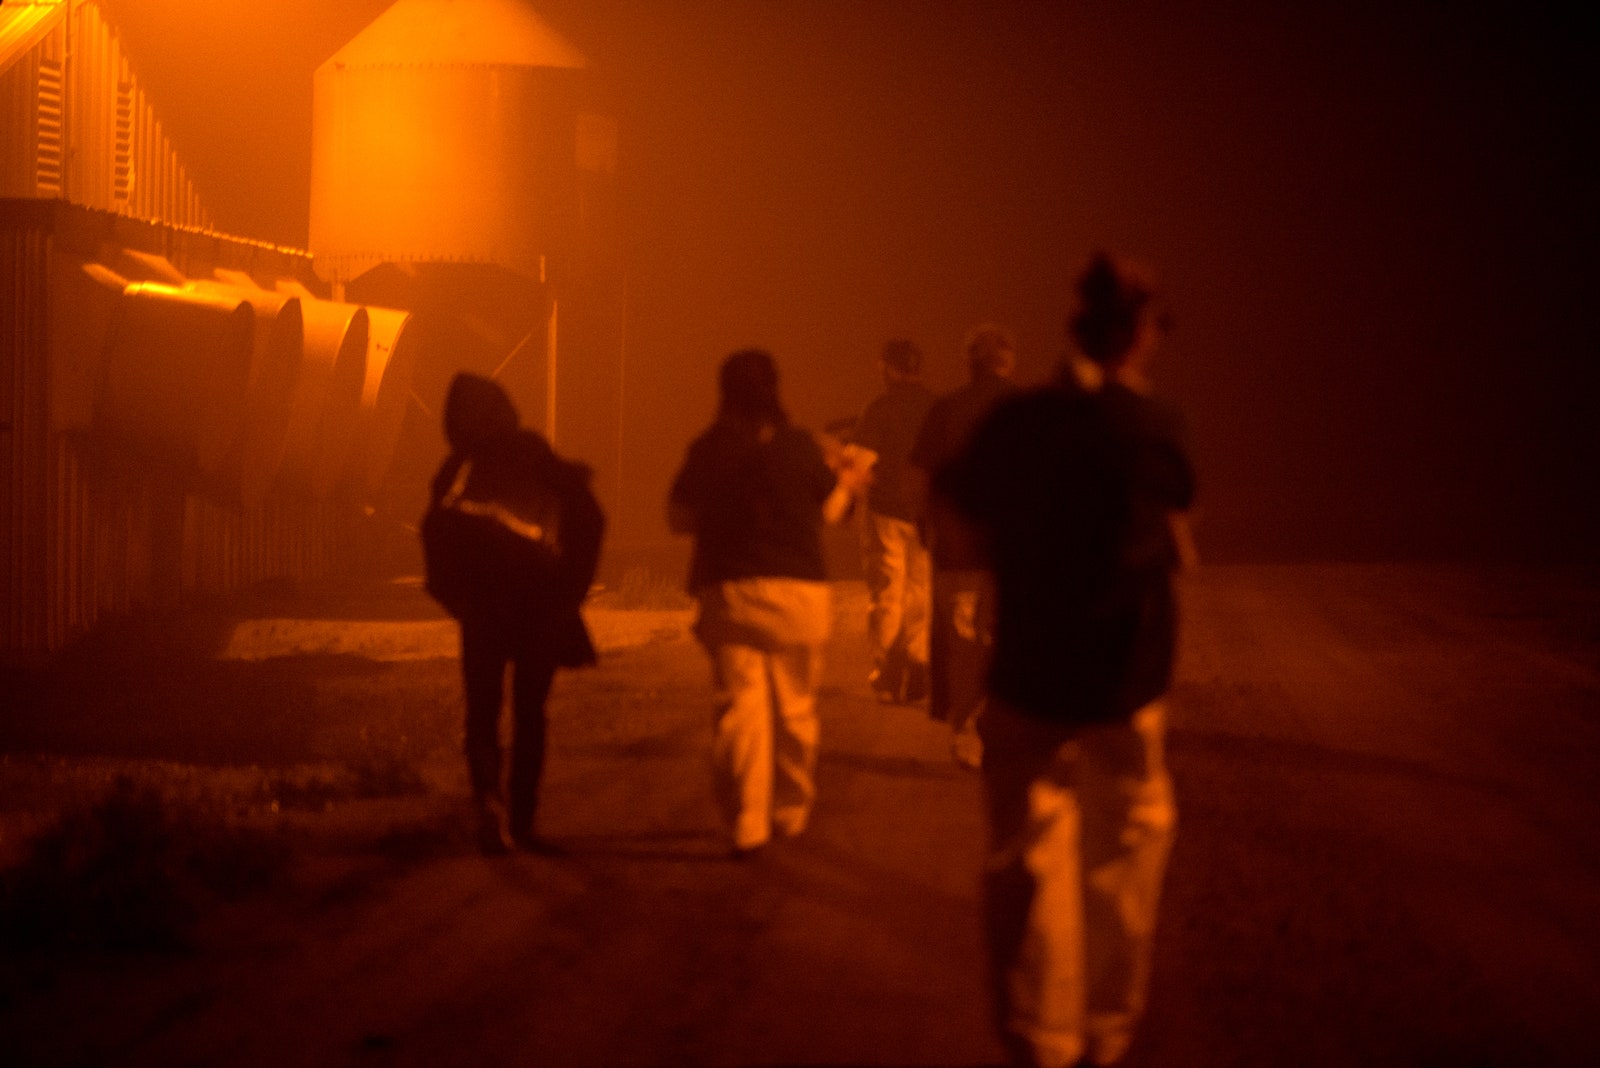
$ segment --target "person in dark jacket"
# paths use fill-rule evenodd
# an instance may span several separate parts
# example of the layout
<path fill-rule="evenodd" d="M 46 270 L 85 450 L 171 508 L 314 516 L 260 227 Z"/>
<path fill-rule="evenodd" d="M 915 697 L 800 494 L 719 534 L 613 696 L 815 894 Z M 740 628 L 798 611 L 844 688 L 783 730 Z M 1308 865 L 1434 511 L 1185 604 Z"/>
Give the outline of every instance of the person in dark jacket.
<path fill-rule="evenodd" d="M 714 793 L 730 832 L 734 856 L 745 857 L 764 847 L 774 835 L 793 838 L 807 828 L 815 797 L 815 769 L 820 728 L 816 708 L 825 646 L 831 626 L 831 600 L 820 535 L 824 522 L 837 522 L 858 485 L 859 473 L 834 473 L 812 434 L 791 423 L 779 399 L 777 366 L 767 351 L 747 348 L 725 358 L 719 373 L 720 403 L 715 422 L 692 442 L 671 487 L 667 514 L 672 530 L 695 537 L 688 586 L 699 604 L 695 632 L 710 657 L 716 694 L 712 760 Z"/>
<path fill-rule="evenodd" d="M 885 389 L 866 406 L 851 432 L 850 442 L 874 455 L 861 530 L 864 571 L 871 600 L 867 628 L 874 664 L 869 681 L 880 701 L 914 703 L 926 697 L 928 688 L 930 561 L 916 524 L 921 510 L 921 491 L 909 455 L 935 397 L 921 381 L 922 351 L 911 341 L 897 338 L 885 344 L 879 362 Z"/>
<path fill-rule="evenodd" d="M 1110 1065 L 1124 1057 L 1145 1004 L 1157 903 L 1176 824 L 1175 800 L 1164 757 L 1165 699 L 1173 674 L 1177 619 L 1172 574 L 1186 558 L 1185 513 L 1194 498 L 1194 478 L 1175 411 L 1148 396 L 1147 366 L 1162 331 L 1151 283 L 1131 266 L 1102 255 L 1093 260 L 1079 282 L 1079 308 L 1068 330 L 1095 373 L 1066 367 L 1058 384 L 1007 399 L 978 427 L 966 449 L 936 477 L 941 492 L 973 523 L 995 582 L 997 619 L 987 702 L 980 726 L 989 835 L 984 901 L 999 1029 L 1015 1064 L 1031 1066 Z"/>
<path fill-rule="evenodd" d="M 968 523 L 929 483 L 935 473 L 963 449 L 975 427 L 1015 388 L 1016 348 L 1009 331 L 992 324 L 982 324 L 969 331 L 965 346 L 969 376 L 967 384 L 935 401 L 922 424 L 908 460 L 921 475 L 920 525 L 931 557 L 931 610 L 930 633 L 931 672 L 930 715 L 952 727 L 952 755 L 959 764 L 974 769 L 981 763 L 981 743 L 975 726 L 984 704 L 984 681 L 991 649 L 992 594 L 984 563 Z"/>
<path fill-rule="evenodd" d="M 603 513 L 590 487 L 591 473 L 587 466 L 560 458 L 538 432 L 520 427 L 518 413 L 504 389 L 489 379 L 462 372 L 450 384 L 444 411 L 444 431 L 451 450 L 433 480 L 429 508 L 422 522 L 427 591 L 460 623 L 466 706 L 466 755 L 483 851 L 498 855 L 515 846 L 537 852 L 552 849 L 535 831 L 535 816 L 545 757 L 545 703 L 557 668 L 593 664 L 597 658 L 580 610 L 596 572 L 604 526 Z M 503 791 L 499 727 L 507 665 L 512 667 L 513 734 L 508 789 Z"/>

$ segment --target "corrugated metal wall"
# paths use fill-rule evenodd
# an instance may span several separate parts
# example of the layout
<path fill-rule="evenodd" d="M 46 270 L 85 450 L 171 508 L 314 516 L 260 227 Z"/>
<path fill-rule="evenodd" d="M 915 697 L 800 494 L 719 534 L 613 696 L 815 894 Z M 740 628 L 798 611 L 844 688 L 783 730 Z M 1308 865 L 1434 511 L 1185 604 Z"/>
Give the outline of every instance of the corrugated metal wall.
<path fill-rule="evenodd" d="M 71 0 L 66 15 L 0 73 L 0 196 L 71 200 L 75 203 L 181 227 L 210 229 L 214 223 L 171 145 L 114 32 L 96 3 L 85 0 Z"/>
<path fill-rule="evenodd" d="M 271 577 L 314 578 L 335 567 L 346 505 L 275 498 L 250 511 L 229 510 L 175 486 L 161 484 L 147 471 L 111 464 L 81 427 L 53 426 L 52 388 L 65 358 L 96 360 L 99 354 L 53 352 L 62 340 L 51 336 L 52 264 L 64 239 L 80 259 L 117 246 L 163 256 L 197 277 L 221 266 L 288 277 L 311 278 L 305 255 L 216 234 L 182 163 L 178 160 L 110 25 L 92 0 L 69 0 L 57 9 L 0 12 L 11 31 L 0 80 L 0 198 L 0 234 L 0 567 L 0 652 L 56 650 L 98 621 L 145 604 L 171 603 L 187 596 L 223 594 Z M 114 224 L 99 211 L 125 217 Z"/>
<path fill-rule="evenodd" d="M 136 224 L 59 202 L 0 200 L 0 511 L 0 653 L 36 653 L 57 650 L 101 621 L 147 606 L 222 596 L 271 578 L 308 581 L 347 571 L 363 518 L 351 499 L 312 500 L 277 490 L 258 507 L 243 509 L 215 503 L 140 466 L 117 462 L 87 433 L 51 423 L 51 364 L 65 355 L 52 351 L 51 300 L 60 299 L 50 285 L 53 258 L 68 255 L 67 244 L 132 238 L 206 274 L 217 265 L 286 276 L 309 277 L 307 257 L 213 234 Z"/>
<path fill-rule="evenodd" d="M 9 64 L 0 68 L 0 197 L 57 197 L 61 195 L 64 121 L 62 106 L 66 21 L 40 8 L 31 13 L 30 26 L 21 26 L 21 14 L 13 14 L 11 26 L 23 43 L 40 34 L 35 44 L 14 54 Z M 48 18 L 36 17 L 42 11 Z"/>
<path fill-rule="evenodd" d="M 214 222 L 202 206 L 187 171 L 178 159 L 135 76 L 115 34 L 94 2 L 75 2 L 69 24 L 70 59 L 68 66 L 68 135 L 72 150 L 66 194 L 74 203 L 121 212 L 172 225 L 210 229 Z"/>
<path fill-rule="evenodd" d="M 47 549 L 50 525 L 40 520 L 49 515 L 51 458 L 48 397 L 46 286 L 48 238 L 38 226 L 0 229 L 0 478 L 0 604 L 4 604 L 0 635 L 8 648 L 24 647 L 37 640 L 47 627 Z"/>
<path fill-rule="evenodd" d="M 350 567 L 352 547 L 364 533 L 362 512 L 349 496 L 315 500 L 280 487 L 256 508 L 221 505 L 94 440 L 88 414 L 101 394 L 102 345 L 61 325 L 88 316 L 61 287 L 86 263 L 129 252 L 167 259 L 182 277 L 207 279 L 220 268 L 268 279 L 315 282 L 308 254 L 217 233 L 111 29 L 94 0 L 64 0 L 61 5 L 0 8 L 0 654 L 47 652 L 61 647 L 102 620 L 145 606 L 220 595 L 275 577 L 309 581 Z"/>

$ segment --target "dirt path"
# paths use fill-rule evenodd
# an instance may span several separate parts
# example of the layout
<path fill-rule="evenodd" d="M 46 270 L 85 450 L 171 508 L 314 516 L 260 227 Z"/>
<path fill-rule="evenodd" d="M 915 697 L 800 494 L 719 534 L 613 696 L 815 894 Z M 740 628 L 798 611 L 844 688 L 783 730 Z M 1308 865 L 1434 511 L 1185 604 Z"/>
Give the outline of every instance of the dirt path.
<path fill-rule="evenodd" d="M 748 864 L 727 861 L 708 794 L 707 670 L 695 645 L 665 617 L 620 638 L 599 669 L 562 677 L 555 696 L 543 829 L 571 851 L 563 858 L 479 858 L 463 821 L 454 662 L 435 658 L 374 660 L 343 650 L 262 661 L 189 658 L 188 666 L 115 663 L 30 705 L 53 715 L 7 723 L 0 801 L 9 828 L 22 827 L 28 797 L 92 789 L 131 767 L 173 789 L 228 792 L 292 843 L 288 878 L 268 892 L 204 914 L 188 953 L 15 958 L 0 985 L 0 1044 L 30 1064 L 983 1065 L 1000 1059 L 987 1025 L 975 886 L 981 847 L 978 781 L 949 762 L 946 734 L 915 709 L 884 708 L 866 697 L 861 589 L 849 585 L 828 673 L 818 807 L 811 831 Z M 1162 919 L 1152 1012 L 1131 1065 L 1587 1064 L 1600 984 L 1600 865 L 1592 787 L 1600 740 L 1600 604 L 1591 578 L 1424 569 L 1221 569 L 1208 570 L 1186 591 L 1190 622 L 1171 745 L 1183 814 Z M 26 755 L 52 739 L 66 761 Z M 66 698 L 90 694 L 93 715 Z"/>

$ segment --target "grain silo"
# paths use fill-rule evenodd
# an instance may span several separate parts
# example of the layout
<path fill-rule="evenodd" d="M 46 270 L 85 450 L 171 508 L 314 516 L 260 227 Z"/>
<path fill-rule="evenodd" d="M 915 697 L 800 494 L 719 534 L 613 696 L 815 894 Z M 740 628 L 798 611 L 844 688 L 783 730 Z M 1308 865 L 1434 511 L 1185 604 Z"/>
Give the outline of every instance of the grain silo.
<path fill-rule="evenodd" d="M 602 494 L 612 486 L 620 384 L 620 290 L 615 219 L 616 130 L 587 59 L 520 0 L 400 0 L 319 67 L 314 78 L 310 242 L 317 273 L 349 301 L 403 308 L 415 314 L 415 402 L 407 409 L 383 506 L 400 516 L 420 514 L 428 478 L 441 455 L 437 408 L 452 373 L 467 369 L 501 380 L 529 423 L 599 470 Z"/>

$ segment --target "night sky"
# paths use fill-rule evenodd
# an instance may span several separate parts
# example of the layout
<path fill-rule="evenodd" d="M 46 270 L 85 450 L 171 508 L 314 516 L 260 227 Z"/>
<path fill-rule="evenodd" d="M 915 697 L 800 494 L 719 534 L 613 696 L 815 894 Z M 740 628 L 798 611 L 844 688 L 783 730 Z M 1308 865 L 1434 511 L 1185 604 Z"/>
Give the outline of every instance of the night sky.
<path fill-rule="evenodd" d="M 1520 4 L 1448 4 L 1230 3 L 547 0 L 531 6 L 587 55 L 616 98 L 628 219 L 629 393 L 623 460 L 631 493 L 612 519 L 619 538 L 665 538 L 661 503 L 685 443 L 712 415 L 714 366 L 731 348 L 758 343 L 778 355 L 792 414 L 811 426 L 858 411 L 877 388 L 875 353 L 888 336 L 909 335 L 926 349 L 935 388 L 959 384 L 961 335 L 978 321 L 996 320 L 1017 332 L 1026 378 L 1044 377 L 1059 356 L 1073 276 L 1095 247 L 1131 254 L 1156 269 L 1178 324 L 1156 369 L 1159 388 L 1186 408 L 1202 480 L 1201 551 L 1211 559 L 1595 558 L 1600 522 L 1596 295 L 1597 173 L 1584 157 L 1595 138 L 1597 86 L 1578 19 Z M 388 6 L 387 0 L 103 0 L 171 137 L 224 231 L 300 246 L 306 243 L 312 70 Z"/>

